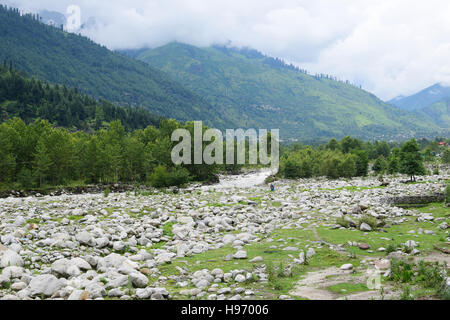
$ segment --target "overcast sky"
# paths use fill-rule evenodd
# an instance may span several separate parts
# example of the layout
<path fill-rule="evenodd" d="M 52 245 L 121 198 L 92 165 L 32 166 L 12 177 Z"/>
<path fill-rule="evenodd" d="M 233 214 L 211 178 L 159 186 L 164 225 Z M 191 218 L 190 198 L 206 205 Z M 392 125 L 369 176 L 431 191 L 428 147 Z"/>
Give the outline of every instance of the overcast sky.
<path fill-rule="evenodd" d="M 367 90 L 386 100 L 399 95 L 408 95 L 438 82 L 450 83 L 450 1 L 445 0 L 222 0 L 34 0 L 0 0 L 0 3 L 16 6 L 26 11 L 53 10 L 65 13 L 68 6 L 74 4 L 80 7 L 83 22 L 94 16 L 96 24 L 82 33 L 112 49 L 155 47 L 175 40 L 201 46 L 231 42 L 237 46 L 249 46 L 271 56 L 283 58 L 314 73 L 326 73 L 360 84 Z"/>

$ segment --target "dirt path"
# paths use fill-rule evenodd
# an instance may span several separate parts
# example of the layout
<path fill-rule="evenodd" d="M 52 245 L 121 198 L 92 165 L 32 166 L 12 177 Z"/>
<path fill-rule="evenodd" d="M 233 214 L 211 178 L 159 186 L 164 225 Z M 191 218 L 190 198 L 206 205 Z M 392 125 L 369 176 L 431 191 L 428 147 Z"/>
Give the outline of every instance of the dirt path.
<path fill-rule="evenodd" d="M 308 273 L 305 278 L 299 281 L 294 289 L 289 294 L 293 296 L 314 300 L 369 300 L 373 299 L 378 300 L 383 299 L 380 290 L 375 290 L 346 294 L 341 294 L 335 293 L 327 289 L 328 287 L 342 283 L 361 283 L 365 284 L 367 280 L 367 276 L 364 274 L 360 276 L 352 275 L 352 271 L 345 271 L 335 267 L 325 269 Z M 395 295 L 389 286 L 384 286 L 384 299 L 389 299 L 394 297 Z"/>

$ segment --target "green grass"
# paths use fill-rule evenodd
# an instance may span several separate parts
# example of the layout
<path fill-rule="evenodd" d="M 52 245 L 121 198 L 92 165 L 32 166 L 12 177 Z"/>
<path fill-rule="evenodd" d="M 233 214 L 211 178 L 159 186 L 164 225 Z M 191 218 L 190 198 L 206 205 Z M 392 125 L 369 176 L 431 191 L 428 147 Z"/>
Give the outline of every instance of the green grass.
<path fill-rule="evenodd" d="M 163 230 L 163 235 L 167 236 L 172 238 L 174 235 L 172 231 L 173 225 L 177 224 L 176 220 L 171 222 L 168 222 L 164 224 L 162 228 Z"/>
<path fill-rule="evenodd" d="M 327 287 L 327 291 L 328 290 L 334 293 L 341 294 L 349 294 L 359 292 L 370 291 L 366 284 L 362 283 L 356 283 L 349 282 L 345 283 L 341 283 L 337 284 Z"/>
<path fill-rule="evenodd" d="M 202 269 L 212 270 L 216 268 L 222 269 L 225 273 L 236 269 L 252 271 L 255 265 L 265 264 L 274 266 L 274 268 L 278 268 L 280 264 L 287 266 L 293 262 L 291 255 L 297 258 L 300 251 L 295 252 L 283 251 L 282 248 L 272 249 L 271 246 L 283 244 L 277 239 L 284 239 L 288 243 L 282 247 L 289 245 L 295 245 L 301 250 L 306 249 L 306 245 L 311 244 L 311 241 L 314 237 L 314 233 L 310 230 L 283 229 L 275 231 L 270 235 L 274 241 L 267 243 L 264 239 L 259 242 L 244 246 L 249 259 L 225 261 L 222 259 L 229 254 L 233 254 L 237 251 L 229 245 L 219 249 L 212 250 L 188 257 L 178 258 L 174 260 L 171 264 L 166 264 L 159 267 L 161 274 L 165 276 L 180 274 L 176 267 L 187 267 L 191 273 Z M 296 265 L 292 268 L 292 272 L 284 276 L 280 276 L 279 272 L 273 280 L 266 284 L 253 281 L 246 282 L 238 285 L 262 293 L 263 296 L 258 298 L 271 299 L 275 299 L 282 294 L 288 294 L 294 287 L 297 282 L 308 272 L 332 266 L 339 266 L 345 263 L 351 263 L 357 267 L 360 263 L 358 258 L 349 258 L 325 247 L 320 249 L 315 248 L 316 254 L 309 260 L 307 265 Z M 168 290 L 176 294 L 182 289 L 172 284 L 167 285 Z M 257 256 L 262 256 L 265 260 L 260 263 L 251 263 L 250 260 Z M 229 286 L 229 284 L 221 284 L 218 286 Z M 149 278 L 154 282 L 157 278 Z"/>

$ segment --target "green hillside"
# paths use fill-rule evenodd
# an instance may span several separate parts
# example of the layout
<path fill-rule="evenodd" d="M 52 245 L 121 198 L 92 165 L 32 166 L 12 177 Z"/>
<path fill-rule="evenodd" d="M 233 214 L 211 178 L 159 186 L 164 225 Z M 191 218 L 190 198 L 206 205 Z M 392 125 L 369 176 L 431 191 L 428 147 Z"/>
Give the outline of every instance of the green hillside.
<path fill-rule="evenodd" d="M 299 138 L 305 141 L 310 141 L 319 138 L 325 139 L 350 135 L 362 138 L 402 139 L 411 136 L 432 135 L 440 130 L 428 117 L 423 119 L 416 115 L 386 104 L 373 95 L 350 84 L 334 80 L 327 76 L 311 76 L 304 71 L 250 49 L 232 49 L 218 46 L 203 48 L 177 43 L 172 43 L 165 46 L 140 53 L 137 58 L 168 73 L 189 89 L 202 96 L 236 126 L 263 128 L 280 128 L 283 138 Z"/>
<path fill-rule="evenodd" d="M 421 110 L 415 111 L 423 116 L 427 116 L 443 128 L 447 127 L 448 129 L 450 126 L 450 97 L 443 100 L 435 103 Z"/>
<path fill-rule="evenodd" d="M 9 9 L 0 5 L 0 62 L 7 61 L 12 61 L 17 68 L 25 71 L 29 74 L 43 80 L 76 88 L 83 92 L 98 98 L 102 98 L 125 105 L 141 105 L 155 114 L 174 117 L 180 120 L 205 119 L 213 119 L 215 123 L 221 123 L 220 118 L 202 98 L 188 90 L 178 83 L 174 81 L 166 74 L 132 58 L 113 52 L 84 37 L 66 32 L 39 22 L 37 16 L 29 15 L 20 15 L 17 9 Z"/>
<path fill-rule="evenodd" d="M 126 129 L 131 130 L 144 128 L 150 125 L 159 125 L 160 117 L 151 114 L 148 110 L 138 107 L 121 107 L 104 100 L 99 101 L 86 95 L 79 94 L 77 89 L 72 89 L 58 85 L 52 85 L 28 76 L 22 72 L 12 69 L 5 65 L 0 65 L 0 123 L 16 116 L 28 123 L 32 122 L 39 118 L 47 120 L 54 125 L 75 130 L 98 130 L 106 122 L 120 120 Z"/>

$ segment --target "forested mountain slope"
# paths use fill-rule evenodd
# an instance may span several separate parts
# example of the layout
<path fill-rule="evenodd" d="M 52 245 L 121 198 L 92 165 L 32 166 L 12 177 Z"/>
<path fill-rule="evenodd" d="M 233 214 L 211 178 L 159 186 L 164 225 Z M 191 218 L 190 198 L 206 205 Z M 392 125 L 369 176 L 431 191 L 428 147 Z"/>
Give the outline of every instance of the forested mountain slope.
<path fill-rule="evenodd" d="M 191 92 L 162 72 L 143 63 L 126 56 L 111 51 L 104 47 L 97 44 L 85 37 L 65 32 L 60 29 L 40 23 L 38 16 L 28 15 L 20 15 L 17 9 L 8 9 L 0 5 L 0 62 L 7 61 L 12 61 L 17 68 L 25 71 L 29 74 L 43 80 L 72 87 L 98 98 L 103 98 L 117 103 L 136 106 L 141 105 L 156 114 L 176 118 L 180 120 L 214 120 L 214 123 L 221 123 L 220 118 L 201 97 Z"/>
<path fill-rule="evenodd" d="M 424 119 L 417 115 L 404 111 L 385 103 L 372 94 L 346 82 L 337 81 L 328 75 L 311 76 L 305 71 L 286 64 L 281 60 L 268 57 L 254 50 L 229 48 L 217 46 L 201 48 L 179 43 L 172 43 L 162 47 L 141 52 L 137 58 L 168 73 L 189 89 L 202 96 L 217 109 L 223 110 L 223 115 L 237 126 L 264 128 L 281 128 L 282 137 L 300 138 L 304 140 L 324 139 L 349 135 L 365 138 L 406 138 L 412 135 L 428 135 L 440 131 L 437 125 L 428 118 Z"/>
<path fill-rule="evenodd" d="M 29 123 L 38 118 L 47 120 L 54 125 L 76 130 L 97 130 L 106 122 L 120 120 L 126 129 L 131 130 L 159 124 L 160 117 L 152 114 L 146 109 L 139 107 L 121 107 L 105 100 L 97 100 L 89 96 L 78 93 L 78 89 L 72 89 L 58 85 L 52 85 L 34 78 L 30 78 L 23 72 L 17 71 L 6 65 L 0 65 L 0 122 L 14 117 L 18 117 Z"/>

